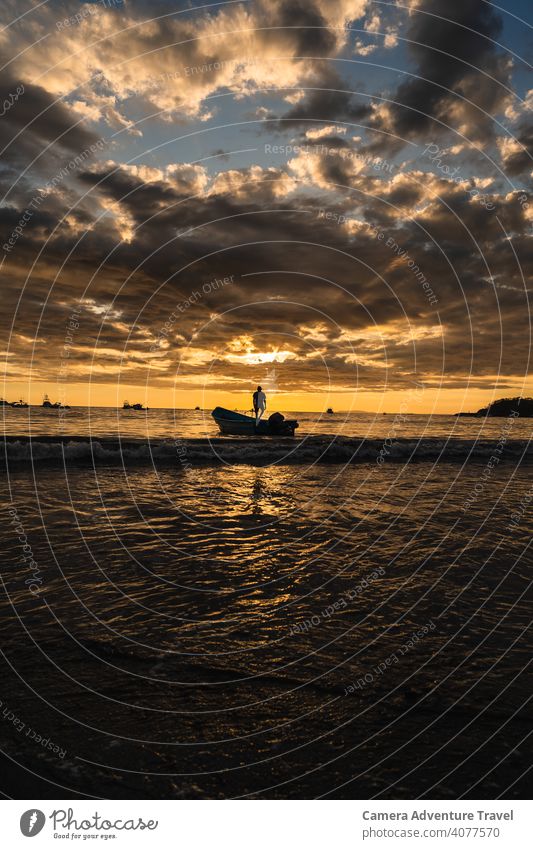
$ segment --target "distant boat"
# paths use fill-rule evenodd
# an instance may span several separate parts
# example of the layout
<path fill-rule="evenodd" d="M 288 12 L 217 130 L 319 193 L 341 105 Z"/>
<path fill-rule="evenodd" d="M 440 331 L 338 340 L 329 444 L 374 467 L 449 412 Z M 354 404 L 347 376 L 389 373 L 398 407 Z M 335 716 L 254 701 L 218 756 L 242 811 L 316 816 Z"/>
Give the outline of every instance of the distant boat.
<path fill-rule="evenodd" d="M 200 411 L 201 408 L 198 406 L 196 406 L 195 409 L 195 411 Z"/>
<path fill-rule="evenodd" d="M 279 413 L 275 413 L 266 420 L 261 420 L 257 425 L 254 417 L 249 416 L 220 407 L 216 407 L 211 414 L 218 426 L 221 433 L 226 435 L 267 436 L 294 436 L 294 431 L 299 425 L 296 420 L 287 420 Z"/>
<path fill-rule="evenodd" d="M 57 401 L 53 403 L 50 401 L 49 396 L 45 394 L 43 399 L 42 408 L 59 409 L 70 409 L 70 405 L 63 405 L 61 402 Z"/>
<path fill-rule="evenodd" d="M 150 408 L 145 408 L 141 403 L 137 403 L 131 404 L 126 400 L 123 404 L 123 409 L 142 411 L 146 411 Z"/>
<path fill-rule="evenodd" d="M 18 401 L 12 402 L 11 405 L 14 408 L 28 408 L 29 405 L 22 399 Z"/>
<path fill-rule="evenodd" d="M 332 415 L 334 412 L 332 408 L 330 407 L 326 410 L 327 414 Z"/>
<path fill-rule="evenodd" d="M 0 399 L 0 406 L 11 406 L 11 404 L 7 401 L 4 399 Z"/>

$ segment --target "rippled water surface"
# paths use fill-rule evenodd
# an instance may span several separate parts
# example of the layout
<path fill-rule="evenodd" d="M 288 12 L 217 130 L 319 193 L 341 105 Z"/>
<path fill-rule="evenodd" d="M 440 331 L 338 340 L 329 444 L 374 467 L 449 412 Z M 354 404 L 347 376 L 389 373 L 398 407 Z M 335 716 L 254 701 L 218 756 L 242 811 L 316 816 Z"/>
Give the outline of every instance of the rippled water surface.
<path fill-rule="evenodd" d="M 137 411 L 100 407 L 77 407 L 64 411 L 35 407 L 21 409 L 0 407 L 1 424 L 4 434 L 20 436 L 27 435 L 112 437 L 154 439 L 185 437 L 217 436 L 218 430 L 209 410 L 201 411 L 162 409 Z M 300 424 L 298 435 L 340 435 L 364 438 L 386 438 L 392 434 L 406 438 L 438 437 L 443 438 L 498 438 L 506 419 L 494 418 L 490 419 L 436 415 L 418 415 L 408 412 L 395 421 L 395 414 L 339 413 L 333 415 L 296 412 L 285 414 L 285 418 L 297 418 Z M 531 419 L 512 420 L 512 436 L 517 439 L 530 438 L 532 432 Z"/>
<path fill-rule="evenodd" d="M 40 752 L 42 771 L 61 786 L 87 795 L 260 796 L 378 795 L 483 798 L 513 785 L 510 795 L 521 793 L 528 689 L 521 673 L 529 662 L 531 509 L 520 510 L 520 521 L 509 528 L 510 518 L 531 491 L 530 467 L 498 466 L 479 495 L 475 491 L 483 466 L 411 465 L 226 467 L 193 469 L 109 468 L 30 469 L 11 475 L 4 494 L 28 538 L 40 583 L 33 595 L 26 584 L 31 570 L 21 559 L 21 544 L 5 510 L 2 540 L 4 555 L 3 647 L 12 669 L 8 683 L 20 713 L 62 741 L 68 753 L 59 765 Z"/>

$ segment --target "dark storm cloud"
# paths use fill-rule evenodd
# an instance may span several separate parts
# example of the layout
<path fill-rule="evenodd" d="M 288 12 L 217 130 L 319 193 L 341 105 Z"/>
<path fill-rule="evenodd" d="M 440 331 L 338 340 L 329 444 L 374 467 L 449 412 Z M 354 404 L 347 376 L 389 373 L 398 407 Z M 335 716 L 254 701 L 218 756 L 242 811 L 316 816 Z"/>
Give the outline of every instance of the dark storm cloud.
<path fill-rule="evenodd" d="M 2 216 L 4 241 L 18 224 L 20 216 L 33 201 L 34 203 L 29 229 L 50 227 L 55 212 L 64 211 L 64 199 L 56 210 L 56 199 L 50 196 L 44 209 L 38 200 L 50 181 L 63 185 L 63 190 L 68 196 L 70 180 L 79 168 L 105 147 L 106 142 L 84 126 L 79 115 L 57 100 L 42 87 L 30 84 L 24 79 L 18 81 L 11 75 L 4 73 L 0 75 L 1 100 L 9 99 L 9 93 L 22 88 L 23 92 L 0 120 L 0 193 L 6 206 Z M 74 160 L 81 155 L 77 165 Z"/>
<path fill-rule="evenodd" d="M 307 91 L 306 96 L 276 121 L 267 121 L 264 126 L 268 130 L 290 130 L 297 126 L 307 126 L 311 127 L 322 122 L 340 121 L 353 122 L 358 122 L 368 118 L 371 113 L 371 108 L 367 102 L 363 102 L 351 93 L 350 86 L 332 69 L 324 64 L 320 74 L 314 74 L 305 87 Z"/>
<path fill-rule="evenodd" d="M 139 222 L 148 218 L 164 205 L 177 202 L 180 196 L 174 187 L 160 183 L 148 183 L 120 168 L 115 167 L 110 169 L 81 172 L 78 177 L 80 182 L 96 188 L 103 194 L 123 203 L 138 218 Z"/>
<path fill-rule="evenodd" d="M 521 149 L 514 150 L 503 158 L 503 166 L 507 175 L 512 176 L 526 176 L 531 182 L 531 175 L 533 171 L 533 124 L 529 124 L 521 123 L 515 131 L 515 139 Z"/>
<path fill-rule="evenodd" d="M 508 83 L 510 70 L 509 59 L 498 54 L 493 42 L 501 32 L 501 18 L 487 0 L 424 0 L 421 4 L 413 8 L 411 21 L 405 36 L 409 41 L 409 52 L 415 62 L 414 75 L 399 85 L 389 99 L 395 102 L 390 104 L 386 121 L 377 122 L 378 126 L 385 123 L 390 131 L 405 139 L 418 138 L 429 131 L 433 134 L 442 132 L 442 124 L 453 127 L 460 123 L 454 109 L 469 121 L 469 132 L 475 136 L 488 130 L 491 122 L 490 112 L 498 108 L 508 95 L 503 86 Z M 388 146 L 387 138 L 375 141 L 376 146 Z M 472 102 L 466 104 L 461 97 Z"/>
<path fill-rule="evenodd" d="M 25 78 L 17 78 L 10 73 L 2 72 L 0 76 L 0 101 L 4 102 L 19 84 L 23 86 L 23 92 L 0 122 L 0 145 L 2 149 L 7 148 L 11 166 L 27 164 L 30 158 L 43 152 L 50 143 L 54 147 L 70 151 L 80 151 L 98 139 L 95 133 L 86 129 L 81 121 L 80 116 L 40 86 L 32 84 Z"/>
<path fill-rule="evenodd" d="M 494 43 L 501 30 L 501 20 L 490 4 L 482 0 L 425 0 L 413 9 L 405 35 L 414 64 L 411 76 L 392 93 L 384 92 L 386 107 L 377 99 L 378 111 L 374 112 L 369 101 L 352 94 L 355 83 L 348 84 L 326 63 L 316 64 L 305 85 L 306 96 L 275 122 L 266 122 L 266 129 L 288 130 L 299 124 L 311 126 L 314 121 L 366 121 L 376 129 L 386 132 L 372 136 L 367 148 L 371 150 L 399 150 L 402 146 L 402 139 L 418 139 L 431 131 L 432 136 L 439 134 L 449 125 L 467 124 L 469 136 L 485 139 L 488 132 L 492 132 L 492 116 L 505 102 L 510 95 L 506 88 L 509 84 L 511 65 L 508 56 L 498 52 Z"/>
<path fill-rule="evenodd" d="M 491 40 L 497 36 L 501 29 L 501 20 L 485 0 L 450 0 L 445 3 L 440 0 L 426 0 L 413 12 L 413 21 L 406 34 L 410 42 L 410 51 L 416 61 L 416 74 L 420 79 L 412 79 L 400 85 L 394 98 L 402 105 L 395 108 L 395 127 L 404 135 L 425 130 L 431 117 L 437 115 L 444 99 L 450 96 L 447 89 L 452 89 L 458 82 L 484 64 L 494 50 Z"/>
<path fill-rule="evenodd" d="M 327 23 L 320 11 L 309 2 L 301 2 L 297 0 L 286 0 L 279 6 L 279 26 L 293 30 L 289 35 L 294 41 L 297 55 L 305 57 L 310 56 L 315 56 L 319 58 L 329 55 L 335 50 L 337 42 L 336 35 L 328 29 Z"/>

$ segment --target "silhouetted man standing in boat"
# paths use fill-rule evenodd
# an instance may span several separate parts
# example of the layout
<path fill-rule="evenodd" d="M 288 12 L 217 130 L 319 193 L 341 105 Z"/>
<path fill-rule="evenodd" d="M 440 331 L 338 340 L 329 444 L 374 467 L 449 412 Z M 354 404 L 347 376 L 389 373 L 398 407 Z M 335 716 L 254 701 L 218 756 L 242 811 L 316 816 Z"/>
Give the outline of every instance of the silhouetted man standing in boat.
<path fill-rule="evenodd" d="M 266 409 L 266 394 L 262 391 L 262 387 L 258 386 L 256 391 L 253 394 L 253 407 L 256 419 L 256 426 L 260 420 Z"/>

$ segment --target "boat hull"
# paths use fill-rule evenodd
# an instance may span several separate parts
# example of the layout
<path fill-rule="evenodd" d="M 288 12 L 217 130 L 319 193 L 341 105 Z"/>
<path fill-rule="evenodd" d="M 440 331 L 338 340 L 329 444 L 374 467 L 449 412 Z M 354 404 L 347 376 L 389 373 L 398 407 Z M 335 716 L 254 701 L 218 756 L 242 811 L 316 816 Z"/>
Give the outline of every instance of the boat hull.
<path fill-rule="evenodd" d="M 221 433 L 225 435 L 244 436 L 293 436 L 295 430 L 298 426 L 298 422 L 294 420 L 284 420 L 282 424 L 278 427 L 274 427 L 270 426 L 268 420 L 262 420 L 256 425 L 255 418 L 218 407 L 211 414 L 217 424 Z"/>

